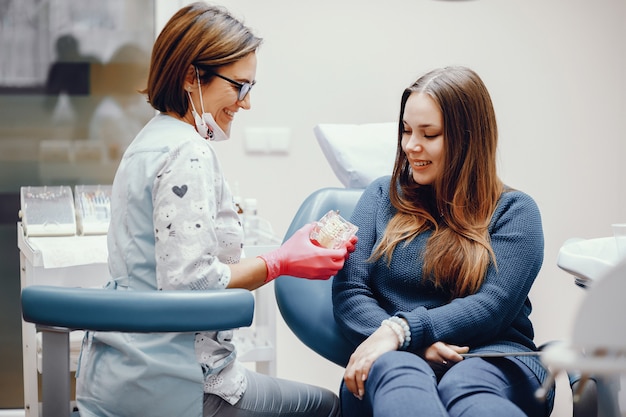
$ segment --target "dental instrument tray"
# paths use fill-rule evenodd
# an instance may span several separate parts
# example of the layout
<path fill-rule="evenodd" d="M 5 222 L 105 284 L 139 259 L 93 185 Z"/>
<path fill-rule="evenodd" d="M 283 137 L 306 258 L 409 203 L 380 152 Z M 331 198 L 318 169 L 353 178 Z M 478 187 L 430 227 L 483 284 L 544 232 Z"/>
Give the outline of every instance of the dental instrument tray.
<path fill-rule="evenodd" d="M 111 217 L 110 204 L 112 185 L 75 185 L 75 201 L 77 224 L 77 230 L 79 235 L 88 235 L 105 234 L 107 233 Z"/>
<path fill-rule="evenodd" d="M 76 224 L 75 211 L 72 191 L 69 186 L 27 186 L 21 188 L 20 193 L 21 205 L 21 209 L 19 214 L 22 220 L 22 225 L 27 236 L 60 236 L 75 235 L 76 231 Z"/>

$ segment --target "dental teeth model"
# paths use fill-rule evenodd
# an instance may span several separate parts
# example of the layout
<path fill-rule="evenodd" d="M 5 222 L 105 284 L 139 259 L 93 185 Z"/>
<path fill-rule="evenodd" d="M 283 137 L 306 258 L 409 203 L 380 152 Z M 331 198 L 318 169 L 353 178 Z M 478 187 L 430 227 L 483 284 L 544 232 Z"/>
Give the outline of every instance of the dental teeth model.
<path fill-rule="evenodd" d="M 310 238 L 313 243 L 319 246 L 331 249 L 335 249 L 339 248 L 357 232 L 358 228 L 340 216 L 337 211 L 331 210 L 322 217 L 311 232 Z"/>

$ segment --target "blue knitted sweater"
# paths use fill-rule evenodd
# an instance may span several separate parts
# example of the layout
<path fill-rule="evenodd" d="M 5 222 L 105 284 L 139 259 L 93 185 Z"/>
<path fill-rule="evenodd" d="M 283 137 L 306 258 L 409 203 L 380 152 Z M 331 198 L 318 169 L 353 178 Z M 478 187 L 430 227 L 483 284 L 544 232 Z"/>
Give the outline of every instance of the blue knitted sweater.
<path fill-rule="evenodd" d="M 529 317 L 532 309 L 528 294 L 543 262 L 544 244 L 541 217 L 537 205 L 531 197 L 519 191 L 508 191 L 502 194 L 489 227 L 491 243 L 496 257 L 497 268 L 491 264 L 480 290 L 474 294 L 449 301 L 449 294 L 435 288 L 431 282 L 422 278 L 422 259 L 420 255 L 431 232 L 423 232 L 407 245 L 401 244 L 396 247 L 390 265 L 382 258 L 375 262 L 366 261 L 396 210 L 390 203 L 389 192 L 390 177 L 386 176 L 373 181 L 364 192 L 353 213 L 350 221 L 359 227 L 357 248 L 350 256 L 344 267 L 335 277 L 333 283 L 333 301 L 335 318 L 346 336 L 357 346 L 380 326 L 382 320 L 396 314 L 408 320 L 411 331 L 411 342 L 407 351 L 416 352 L 438 341 L 470 347 L 471 352 L 507 352 L 536 350 L 533 327 Z M 537 356 L 514 357 L 530 368 L 542 383 L 548 374 Z M 551 409 L 553 392 L 548 397 Z"/>

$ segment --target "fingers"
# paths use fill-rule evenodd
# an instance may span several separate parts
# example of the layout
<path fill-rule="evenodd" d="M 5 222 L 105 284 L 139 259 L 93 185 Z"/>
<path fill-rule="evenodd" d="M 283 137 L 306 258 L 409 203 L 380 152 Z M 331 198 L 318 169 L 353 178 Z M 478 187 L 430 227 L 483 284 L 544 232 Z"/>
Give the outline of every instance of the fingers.
<path fill-rule="evenodd" d="M 461 347 L 461 346 L 454 345 L 444 344 L 445 345 L 442 356 L 444 357 L 444 360 L 450 361 L 456 363 L 464 359 L 460 354 L 469 352 L 469 347 L 465 346 Z"/>
<path fill-rule="evenodd" d="M 463 347 L 455 345 L 447 344 L 443 342 L 435 342 L 424 351 L 424 358 L 428 361 L 435 364 L 445 366 L 451 365 L 464 359 L 460 354 L 469 351 L 469 347 Z"/>
<path fill-rule="evenodd" d="M 362 399 L 365 392 L 365 384 L 369 376 L 369 372 L 377 359 L 382 355 L 386 353 L 397 349 L 397 339 L 393 331 L 386 326 L 381 325 L 377 330 L 358 346 L 351 356 L 344 375 L 344 381 L 347 387 L 357 398 Z"/>
<path fill-rule="evenodd" d="M 361 372 L 359 378 L 357 373 L 357 379 L 356 377 L 357 387 L 357 392 L 356 397 L 361 400 L 362 400 L 365 393 L 365 382 L 367 379 L 367 374 L 362 372 Z"/>
<path fill-rule="evenodd" d="M 462 346 L 452 345 L 448 345 L 451 349 L 455 351 L 459 358 L 460 356 L 461 360 L 462 358 L 461 354 L 468 353 L 470 349 L 468 346 Z"/>
<path fill-rule="evenodd" d="M 350 239 L 346 244 L 346 249 L 348 253 L 348 254 L 354 252 L 354 251 L 356 248 L 356 244 L 358 240 L 357 236 L 355 235 L 350 238 Z"/>
<path fill-rule="evenodd" d="M 350 254 L 354 252 L 356 248 L 356 244 L 358 239 L 356 236 L 352 236 L 351 238 L 346 244 L 345 249 L 346 247 L 345 261 L 347 261 L 350 255 Z"/>
<path fill-rule="evenodd" d="M 314 280 L 327 280 L 334 276 L 343 268 L 344 260 L 342 259 L 336 262 L 335 265 L 317 271 L 316 275 L 309 276 L 306 278 Z"/>
<path fill-rule="evenodd" d="M 366 366 L 364 360 L 357 360 L 353 362 L 354 358 L 352 358 L 346 369 L 344 376 L 344 381 L 348 389 L 354 396 L 360 400 L 362 400 L 365 393 L 365 382 L 368 376 L 369 366 Z"/>
<path fill-rule="evenodd" d="M 362 395 L 359 394 L 359 389 L 358 384 L 357 384 L 355 375 L 351 373 L 350 372 L 349 374 L 347 369 L 346 372 L 344 376 L 344 380 L 346 387 L 356 398 L 361 399 L 362 399 Z"/>

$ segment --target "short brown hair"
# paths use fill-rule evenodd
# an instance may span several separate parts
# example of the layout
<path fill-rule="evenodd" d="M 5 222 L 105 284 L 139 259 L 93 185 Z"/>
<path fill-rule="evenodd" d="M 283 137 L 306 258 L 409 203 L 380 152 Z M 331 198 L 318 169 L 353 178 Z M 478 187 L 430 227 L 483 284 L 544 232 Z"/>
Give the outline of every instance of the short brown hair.
<path fill-rule="evenodd" d="M 195 2 L 181 9 L 167 22 L 154 44 L 150 65 L 147 87 L 144 91 L 148 98 L 148 102 L 157 110 L 164 112 L 173 112 L 181 116 L 187 113 L 189 102 L 184 90 L 185 77 L 190 64 L 205 70 L 202 74 L 203 81 L 207 82 L 213 76 L 211 70 L 234 62 L 255 51 L 262 44 L 262 39 L 254 35 L 251 30 L 222 7 L 208 5 L 203 2 Z"/>

